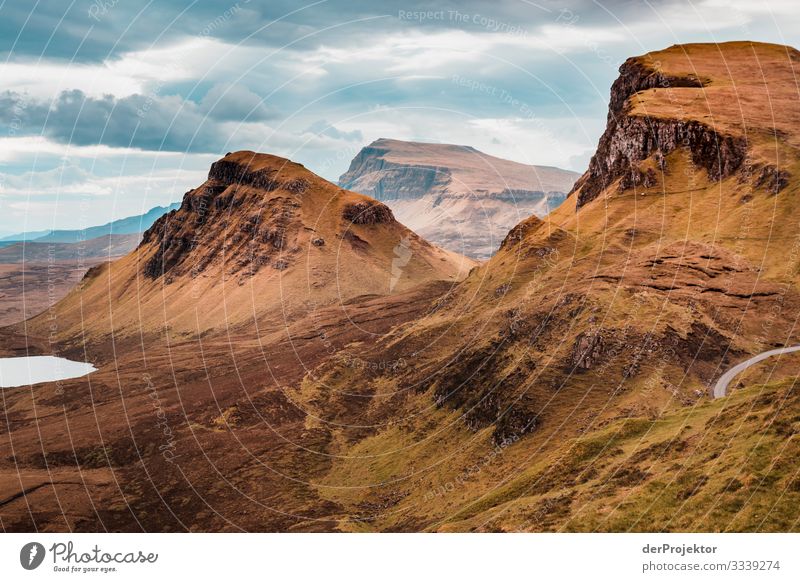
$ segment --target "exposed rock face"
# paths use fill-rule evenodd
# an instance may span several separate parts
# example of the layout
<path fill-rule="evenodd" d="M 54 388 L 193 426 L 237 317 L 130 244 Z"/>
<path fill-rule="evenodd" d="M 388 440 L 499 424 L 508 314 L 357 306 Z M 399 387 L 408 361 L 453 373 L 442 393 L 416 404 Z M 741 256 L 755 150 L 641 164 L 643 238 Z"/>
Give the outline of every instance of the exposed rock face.
<path fill-rule="evenodd" d="M 630 59 L 620 67 L 620 76 L 612 86 L 607 126 L 587 171 L 575 185 L 571 193 L 578 192 L 577 206 L 581 207 L 595 198 L 615 181 L 622 178 L 621 189 L 639 186 L 649 187 L 655 184 L 655 172 L 641 172 L 638 168 L 639 163 L 654 155 L 663 160 L 664 156 L 681 147 L 688 148 L 695 166 L 706 169 L 710 179 L 717 180 L 731 175 L 741 167 L 747 154 L 746 138 L 720 133 L 708 125 L 699 121 L 630 115 L 626 108 L 630 97 L 640 91 L 662 87 L 702 87 L 702 83 L 698 78 L 667 76 L 648 68 L 636 59 Z"/>
<path fill-rule="evenodd" d="M 142 240 L 143 246 L 153 241 L 158 243 L 158 251 L 145 263 L 144 274 L 153 279 L 169 274 L 190 274 L 194 277 L 205 271 L 209 265 L 227 255 L 225 262 L 232 273 L 246 269 L 251 274 L 268 264 L 282 271 L 289 264 L 287 255 L 292 254 L 287 244 L 289 237 L 295 235 L 302 227 L 296 216 L 299 203 L 287 196 L 277 196 L 267 200 L 263 200 L 256 185 L 245 191 L 212 182 L 186 194 L 181 210 L 172 212 L 158 220 L 145 234 Z M 264 178 L 267 172 L 260 172 L 260 177 L 251 182 L 267 185 L 277 184 L 270 178 Z"/>
<path fill-rule="evenodd" d="M 379 140 L 363 148 L 353 159 L 347 172 L 340 177 L 339 183 L 342 187 L 369 195 L 379 200 L 413 200 L 433 190 L 444 190 L 453 178 L 449 168 L 444 166 L 439 167 L 423 163 L 411 165 L 395 162 L 389 159 L 392 149 L 391 140 Z"/>
<path fill-rule="evenodd" d="M 692 75 L 680 76 L 668 75 L 648 67 L 641 62 L 638 57 L 628 58 L 620 67 L 620 75 L 612 85 L 609 106 L 608 120 L 609 122 L 622 112 L 628 99 L 637 92 L 655 88 L 678 87 L 703 87 L 702 80 Z"/>
<path fill-rule="evenodd" d="M 533 216 L 526 220 L 519 223 L 511 229 L 501 243 L 500 248 L 506 248 L 520 242 L 525 238 L 526 234 L 538 226 L 541 221 L 537 217 Z"/>
<path fill-rule="evenodd" d="M 398 220 L 442 247 L 478 258 L 487 258 L 495 252 L 508 230 L 528 216 L 545 214 L 561 204 L 578 174 L 550 167 L 530 166 L 486 155 L 468 146 L 418 143 L 379 139 L 361 150 L 339 182 L 342 187 L 369 195 L 386 203 L 393 211 Z"/>
<path fill-rule="evenodd" d="M 778 169 L 770 164 L 761 168 L 757 176 L 754 184 L 756 188 L 764 188 L 772 194 L 776 194 L 788 185 L 791 176 L 787 171 Z"/>
<path fill-rule="evenodd" d="M 293 256 L 300 251 L 296 239 L 303 226 L 299 213 L 302 196 L 311 186 L 310 179 L 296 175 L 298 165 L 279 158 L 254 154 L 250 160 L 245 156 L 224 158 L 212 164 L 206 182 L 198 188 L 186 193 L 180 208 L 162 217 L 143 235 L 142 245 L 158 242 L 158 249 L 144 265 L 144 275 L 154 279 L 166 275 L 188 274 L 195 278 L 215 262 L 225 262 L 227 272 L 253 274 L 265 266 L 282 272 L 293 263 Z M 354 222 L 359 224 L 393 220 L 391 212 L 381 204 L 385 212 L 366 203 L 351 204 Z M 265 160 L 269 160 L 268 166 L 263 166 Z"/>
<path fill-rule="evenodd" d="M 576 339 L 572 351 L 569 364 L 573 368 L 581 370 L 588 370 L 594 367 L 598 362 L 602 360 L 605 346 L 603 335 L 597 329 L 580 334 Z"/>
<path fill-rule="evenodd" d="M 389 222 L 395 220 L 392 212 L 386 205 L 375 202 L 362 202 L 345 206 L 343 213 L 343 217 L 351 223 L 364 225 L 377 224 Z"/>

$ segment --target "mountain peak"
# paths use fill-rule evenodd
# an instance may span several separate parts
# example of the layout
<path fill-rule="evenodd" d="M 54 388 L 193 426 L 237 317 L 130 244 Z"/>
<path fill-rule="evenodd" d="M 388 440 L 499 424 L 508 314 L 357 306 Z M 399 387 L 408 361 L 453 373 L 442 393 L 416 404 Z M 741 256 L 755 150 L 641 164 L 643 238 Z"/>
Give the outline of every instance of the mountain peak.
<path fill-rule="evenodd" d="M 129 297 L 128 288 L 137 289 L 143 317 L 162 317 L 165 312 L 176 329 L 206 329 L 231 322 L 282 314 L 285 319 L 307 310 L 309 305 L 321 307 L 362 295 L 389 295 L 432 281 L 458 281 L 474 264 L 472 260 L 435 247 L 397 221 L 389 207 L 367 196 L 339 188 L 298 164 L 279 156 L 243 151 L 228 154 L 212 164 L 206 182 L 186 193 L 179 208 L 161 217 L 145 232 L 138 250 L 109 266 L 117 289 L 109 294 L 106 281 L 97 281 L 98 271 L 88 273 L 83 292 L 99 301 L 112 301 L 109 310 L 116 310 L 123 304 L 108 298 Z M 122 311 L 115 316 L 115 323 L 129 320 L 134 314 Z M 191 307 L 203 305 L 199 322 Z M 140 325 L 131 318 L 130 325 Z"/>
<path fill-rule="evenodd" d="M 302 164 L 290 160 L 276 155 L 251 151 L 252 150 L 242 150 L 234 152 L 230 152 L 211 166 L 212 172 L 215 165 L 222 163 L 234 164 L 245 168 L 249 171 L 270 170 L 277 171 L 303 171 L 308 172 Z"/>

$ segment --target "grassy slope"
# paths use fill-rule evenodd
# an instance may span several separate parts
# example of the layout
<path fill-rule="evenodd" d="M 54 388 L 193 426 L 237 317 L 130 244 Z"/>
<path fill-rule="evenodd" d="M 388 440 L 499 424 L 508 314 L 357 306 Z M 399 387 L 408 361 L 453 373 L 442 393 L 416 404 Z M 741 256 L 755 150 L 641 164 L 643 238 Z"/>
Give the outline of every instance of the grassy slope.
<path fill-rule="evenodd" d="M 800 451 L 797 436 L 800 426 L 800 393 L 797 389 L 797 376 L 765 385 L 752 385 L 723 400 L 706 401 L 693 407 L 674 410 L 658 419 L 633 418 L 620 421 L 565 444 L 555 455 L 532 466 L 525 474 L 494 490 L 449 519 L 441 530 L 507 529 L 573 531 L 797 531 L 800 527 L 800 469 L 795 462 Z"/>
<path fill-rule="evenodd" d="M 489 429 L 473 433 L 464 426 L 458 414 L 441 409 L 414 420 L 386 427 L 345 449 L 325 477 L 315 485 L 320 495 L 345 508 L 338 525 L 342 530 L 369 531 L 376 529 L 446 531 L 797 531 L 800 527 L 800 469 L 796 464 L 800 426 L 800 402 L 796 360 L 783 368 L 794 373 L 784 377 L 770 365 L 768 384 L 751 384 L 718 401 L 703 400 L 692 406 L 668 408 L 663 414 L 622 418 L 595 426 L 580 436 L 564 439 L 547 432 L 499 446 L 491 444 Z M 397 414 L 410 413 L 425 404 L 426 394 L 395 402 Z"/>
<path fill-rule="evenodd" d="M 382 352 L 414 354 L 417 373 L 368 380 L 327 376 L 317 389 L 398 390 L 392 426 L 378 425 L 367 437 L 342 431 L 332 452 L 340 456 L 320 488 L 357 515 L 364 508 L 366 520 L 342 519 L 344 529 L 629 530 L 797 529 L 794 429 L 799 411 L 790 383 L 751 387 L 726 401 L 710 402 L 705 395 L 709 382 L 742 356 L 799 339 L 792 323 L 798 308 L 796 285 L 800 257 L 796 229 L 798 182 L 795 178 L 776 196 L 739 173 L 717 182 L 692 164 L 688 151 L 678 149 L 667 156 L 667 169 L 652 187 L 619 191 L 616 183 L 576 213 L 574 196 L 543 221 L 530 220 L 520 245 L 509 244 L 454 291 L 445 309 L 394 334 L 382 344 Z M 796 176 L 799 169 L 796 145 L 797 89 L 791 78 L 795 50 L 784 47 L 733 43 L 719 47 L 695 45 L 673 48 L 642 58 L 675 76 L 690 71 L 706 81 L 706 87 L 647 90 L 631 98 L 629 114 L 700 120 L 722 131 L 748 135 L 748 159 L 752 165 L 774 164 Z M 469 431 L 460 415 L 470 409 L 432 408 L 437 369 L 464 378 L 460 392 L 488 390 L 486 398 L 532 398 L 543 422 L 534 433 L 498 450 L 491 442 L 492 426 Z M 569 375 L 564 366 L 577 335 L 599 327 L 630 343 L 620 353 L 607 355 L 596 369 Z M 519 336 L 502 344 L 503 363 L 489 377 L 479 374 L 464 356 L 495 339 L 508 338 L 514 320 Z M 644 350 L 640 371 L 626 379 L 622 370 L 637 354 L 645 333 L 661 339 L 670 329 L 684 356 Z M 739 103 L 730 108 L 731 76 L 737 80 Z M 779 108 L 768 115 L 752 106 L 765 100 Z M 353 421 L 329 407 L 327 421 Z M 553 315 L 551 326 L 542 333 L 536 322 Z M 734 351 L 726 354 L 717 334 L 721 334 Z M 749 73 L 763 63 L 763 79 Z M 693 340 L 690 335 L 695 325 L 704 326 Z"/>

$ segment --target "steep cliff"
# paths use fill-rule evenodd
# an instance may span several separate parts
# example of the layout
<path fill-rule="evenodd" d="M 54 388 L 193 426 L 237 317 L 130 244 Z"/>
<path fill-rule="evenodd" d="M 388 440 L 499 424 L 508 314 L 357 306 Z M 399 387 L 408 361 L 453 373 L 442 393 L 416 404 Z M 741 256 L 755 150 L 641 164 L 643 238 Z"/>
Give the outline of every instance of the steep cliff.
<path fill-rule="evenodd" d="M 698 74 L 697 62 L 685 62 L 696 45 L 685 46 L 629 59 L 620 68 L 620 75 L 611 88 L 607 126 L 587 171 L 575 184 L 570 193 L 577 195 L 576 205 L 579 209 L 615 183 L 620 191 L 654 187 L 659 181 L 656 175 L 668 172 L 666 158 L 681 147 L 689 152 L 695 170 L 704 170 L 707 178 L 715 182 L 737 173 L 743 181 L 750 180 L 757 189 L 765 187 L 773 193 L 779 192 L 788 183 L 789 173 L 778 167 L 779 163 L 759 154 L 750 142 L 760 140 L 758 135 L 747 135 L 745 119 L 753 114 L 741 109 L 750 105 L 751 91 L 764 92 L 764 85 L 738 76 L 738 72 L 718 70 L 711 74 Z M 719 55 L 725 54 L 758 53 L 748 48 L 748 43 L 730 43 L 718 46 Z M 788 49 L 787 64 L 798 58 L 796 50 Z M 738 103 L 740 110 L 730 109 Z M 731 87 L 736 87 L 736 93 L 730 93 Z M 726 104 L 723 95 L 731 100 Z"/>
<path fill-rule="evenodd" d="M 397 140 L 379 139 L 361 150 L 352 161 L 348 170 L 338 181 L 342 187 L 366 194 L 386 203 L 401 222 L 439 246 L 480 259 L 488 258 L 497 250 L 499 243 L 511 227 L 530 215 L 545 215 L 561 203 L 577 177 L 574 173 L 550 167 L 530 166 L 490 156 L 468 146 L 407 142 Z"/>

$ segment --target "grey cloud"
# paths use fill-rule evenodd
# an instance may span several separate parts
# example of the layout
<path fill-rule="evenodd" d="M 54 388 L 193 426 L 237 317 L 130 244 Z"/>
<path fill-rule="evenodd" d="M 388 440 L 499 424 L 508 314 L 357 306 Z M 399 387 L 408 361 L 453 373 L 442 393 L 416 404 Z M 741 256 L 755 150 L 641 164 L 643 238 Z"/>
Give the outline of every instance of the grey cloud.
<path fill-rule="evenodd" d="M 263 110 L 253 118 L 236 117 L 236 111 L 195 103 L 176 96 L 142 95 L 138 94 L 120 98 L 107 95 L 101 98 L 93 98 L 78 90 L 64 91 L 51 103 L 27 100 L 17 93 L 8 91 L 0 95 L 0 121 L 9 128 L 14 127 L 17 134 L 43 135 L 60 142 L 81 145 L 101 144 L 116 147 L 133 147 L 150 150 L 197 152 L 217 152 L 232 138 L 230 129 L 222 124 L 235 119 L 246 124 L 266 118 Z M 253 94 L 236 90 L 233 94 L 233 105 L 244 106 L 252 102 Z"/>
<path fill-rule="evenodd" d="M 489 34 L 514 30 L 531 33 L 538 27 L 569 16 L 581 24 L 608 24 L 619 18 L 629 20 L 651 10 L 638 3 L 622 1 L 599 4 L 585 0 L 540 0 L 534 3 L 517 0 L 501 0 L 490 4 L 482 0 L 439 1 L 433 11 L 430 2 L 419 0 L 348 1 L 332 0 L 302 4 L 289 0 L 233 0 L 229 2 L 196 2 L 187 7 L 186 2 L 178 0 L 161 0 L 146 5 L 118 0 L 79 0 L 73 4 L 55 0 L 41 0 L 34 5 L 18 2 L 5 2 L 0 10 L 0 54 L 80 61 L 101 61 L 127 51 L 149 48 L 163 39 L 173 42 L 188 37 L 212 37 L 231 42 L 277 47 L 290 43 L 298 50 L 315 47 L 324 42 L 336 41 L 340 46 L 364 34 L 376 34 L 405 27 L 451 28 Z M 438 11 L 437 16 L 426 19 L 418 14 Z M 656 7 L 673 2 L 655 2 Z M 322 32 L 333 25 L 331 32 Z"/>
<path fill-rule="evenodd" d="M 215 84 L 206 94 L 200 103 L 200 110 L 212 117 L 219 120 L 230 121 L 262 121 L 275 118 L 276 114 L 259 96 L 245 87 L 240 85 Z"/>

